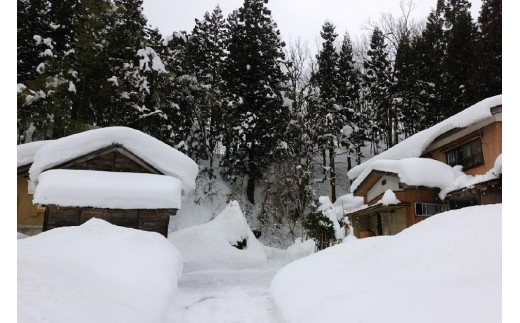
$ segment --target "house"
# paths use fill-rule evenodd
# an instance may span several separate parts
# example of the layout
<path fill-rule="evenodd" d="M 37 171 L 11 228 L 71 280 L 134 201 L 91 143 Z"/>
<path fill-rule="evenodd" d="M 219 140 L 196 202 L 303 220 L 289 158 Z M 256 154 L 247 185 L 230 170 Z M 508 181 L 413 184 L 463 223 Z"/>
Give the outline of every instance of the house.
<path fill-rule="evenodd" d="M 501 95 L 484 100 L 445 120 L 404 140 L 400 143 L 350 170 L 348 174 L 352 180 L 351 191 L 354 196 L 363 197 L 365 205 L 347 214 L 358 238 L 374 235 L 393 235 L 423 220 L 429 216 L 448 210 L 473 205 L 501 203 L 502 155 L 501 131 L 502 125 L 502 110 Z"/>
<path fill-rule="evenodd" d="M 51 141 L 37 141 L 17 146 L 17 231 L 26 235 L 33 235 L 41 232 L 42 230 L 45 208 L 32 202 L 34 196 L 29 191 L 29 169 L 33 162 L 35 152 L 42 146 L 50 142 Z"/>
<path fill-rule="evenodd" d="M 134 129 L 122 127 L 110 127 L 87 131 L 58 139 L 42 146 L 35 152 L 33 161 L 29 171 L 29 193 L 34 193 L 34 203 L 46 206 L 41 227 L 43 231 L 62 226 L 80 225 L 93 217 L 100 218 L 116 225 L 157 232 L 167 237 L 169 220 L 181 206 L 181 197 L 194 189 L 198 168 L 195 162 L 185 155 L 164 143 L 152 137 Z"/>

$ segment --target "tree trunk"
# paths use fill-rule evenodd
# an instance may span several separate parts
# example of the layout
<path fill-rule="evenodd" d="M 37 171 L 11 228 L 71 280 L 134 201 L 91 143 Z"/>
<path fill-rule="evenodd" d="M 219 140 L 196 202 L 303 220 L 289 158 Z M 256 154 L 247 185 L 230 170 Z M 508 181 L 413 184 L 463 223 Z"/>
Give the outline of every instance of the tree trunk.
<path fill-rule="evenodd" d="M 323 166 L 323 174 L 326 175 L 326 151 L 324 147 L 322 150 Z"/>
<path fill-rule="evenodd" d="M 351 157 L 349 155 L 347 158 L 347 171 L 351 171 L 350 170 L 352 167 Z"/>
<path fill-rule="evenodd" d="M 248 178 L 247 185 L 247 189 L 246 191 L 247 197 L 250 203 L 255 204 L 254 194 L 255 192 L 255 179 L 251 178 Z"/>
<path fill-rule="evenodd" d="M 336 196 L 335 177 L 335 173 L 334 154 L 334 147 L 332 146 L 329 150 L 329 158 L 330 176 L 331 196 L 331 200 L 333 204 L 336 200 Z"/>

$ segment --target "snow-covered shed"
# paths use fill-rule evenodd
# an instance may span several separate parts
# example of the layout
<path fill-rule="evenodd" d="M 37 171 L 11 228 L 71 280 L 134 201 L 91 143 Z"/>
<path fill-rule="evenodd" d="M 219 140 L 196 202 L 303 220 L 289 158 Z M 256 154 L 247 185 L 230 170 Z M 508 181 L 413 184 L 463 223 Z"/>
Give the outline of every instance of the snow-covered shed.
<path fill-rule="evenodd" d="M 191 191 L 195 186 L 195 179 L 198 173 L 198 167 L 195 162 L 181 152 L 154 138 L 134 129 L 123 127 L 110 127 L 87 131 L 58 139 L 38 149 L 34 156 L 34 160 L 29 170 L 31 185 L 35 187 L 34 202 L 46 206 L 43 224 L 43 231 L 62 226 L 79 225 L 94 217 L 103 219 L 113 224 L 150 231 L 155 231 L 167 237 L 169 220 L 181 206 L 181 196 Z"/>
<path fill-rule="evenodd" d="M 366 207 L 362 209 L 348 214 L 357 236 L 370 235 L 372 231 L 376 235 L 395 234 L 429 216 L 446 210 L 481 204 L 501 203 L 502 96 L 498 95 L 484 100 L 441 122 L 406 139 L 387 150 L 350 170 L 348 176 L 352 179 L 351 192 L 356 196 L 363 196 Z M 394 203 L 386 203 L 385 196 L 391 201 L 390 194 L 395 198 Z"/>
<path fill-rule="evenodd" d="M 34 156 L 37 150 L 44 145 L 51 142 L 47 140 L 45 141 L 40 141 L 17 145 L 17 231 L 27 235 L 33 235 L 41 232 L 43 224 L 44 213 L 45 209 L 38 205 L 33 204 L 33 195 L 29 191 L 28 182 L 29 184 L 29 169 L 33 162 Z"/>

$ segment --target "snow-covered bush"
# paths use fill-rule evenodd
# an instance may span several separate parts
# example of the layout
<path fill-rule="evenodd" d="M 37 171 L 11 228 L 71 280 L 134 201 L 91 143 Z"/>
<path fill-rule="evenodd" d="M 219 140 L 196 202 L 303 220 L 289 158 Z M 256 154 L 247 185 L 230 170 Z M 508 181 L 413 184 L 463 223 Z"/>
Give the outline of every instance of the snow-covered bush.
<path fill-rule="evenodd" d="M 120 227 L 98 219 L 92 219 L 80 226 L 58 228 L 18 241 L 18 322 L 92 323 L 135 322 L 163 322 L 169 306 L 177 290 L 177 282 L 182 272 L 182 261 L 178 250 L 162 236 L 156 233 Z"/>
<path fill-rule="evenodd" d="M 384 236 L 348 241 L 294 262 L 281 269 L 272 280 L 271 291 L 275 301 L 287 323 L 324 322 L 483 322 L 501 322 L 501 204 L 470 207 L 438 214 L 407 229 L 395 236 Z"/>

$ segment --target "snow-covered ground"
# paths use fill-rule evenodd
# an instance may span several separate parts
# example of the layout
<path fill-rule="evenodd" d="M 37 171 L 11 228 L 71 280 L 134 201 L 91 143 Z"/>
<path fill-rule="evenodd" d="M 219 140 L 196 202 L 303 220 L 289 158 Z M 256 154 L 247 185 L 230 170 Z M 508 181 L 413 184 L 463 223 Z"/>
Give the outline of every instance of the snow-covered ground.
<path fill-rule="evenodd" d="M 213 220 L 206 224 L 190 227 L 170 234 L 169 239 L 181 252 L 184 262 L 184 271 L 179 283 L 179 290 L 168 316 L 168 321 L 172 323 L 198 323 L 202 322 L 223 323 L 237 322 L 246 323 L 272 323 L 283 322 L 270 294 L 269 288 L 272 278 L 280 268 L 291 261 L 311 254 L 314 250 L 314 241 L 299 241 L 285 250 L 267 247 L 257 240 L 251 231 L 237 202 L 232 200 L 227 207 Z M 247 246 L 243 249 L 238 249 L 232 246 L 247 239 Z"/>
<path fill-rule="evenodd" d="M 502 204 L 463 208 L 435 215 L 403 231 L 395 236 L 351 240 L 296 261 L 281 269 L 272 280 L 271 290 L 275 301 L 287 323 L 342 322 L 483 322 L 501 322 L 501 262 L 501 220 Z"/>

